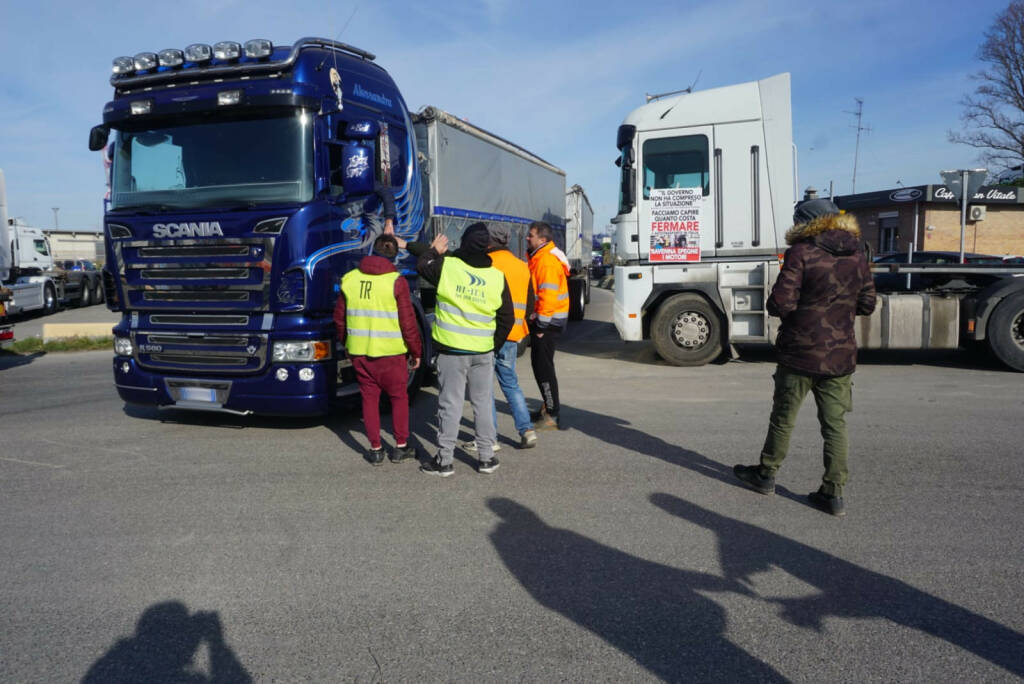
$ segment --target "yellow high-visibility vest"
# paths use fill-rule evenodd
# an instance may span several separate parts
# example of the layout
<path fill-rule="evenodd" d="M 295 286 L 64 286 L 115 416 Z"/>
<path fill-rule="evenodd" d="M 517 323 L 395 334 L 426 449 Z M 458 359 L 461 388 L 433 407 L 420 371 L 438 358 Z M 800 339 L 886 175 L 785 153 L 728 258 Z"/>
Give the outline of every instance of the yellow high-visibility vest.
<path fill-rule="evenodd" d="M 437 300 L 432 335 L 433 339 L 449 348 L 463 351 L 483 353 L 493 350 L 496 325 L 495 315 L 501 304 L 505 280 L 502 272 L 495 267 L 474 268 L 456 257 L 445 257 L 437 290 Z"/>
<path fill-rule="evenodd" d="M 346 349 L 349 355 L 360 355 L 379 357 L 405 354 L 408 350 L 403 338 L 400 325 L 397 302 L 394 295 L 395 283 L 400 274 L 396 272 L 368 275 L 355 268 L 342 277 L 341 288 L 346 300 Z"/>

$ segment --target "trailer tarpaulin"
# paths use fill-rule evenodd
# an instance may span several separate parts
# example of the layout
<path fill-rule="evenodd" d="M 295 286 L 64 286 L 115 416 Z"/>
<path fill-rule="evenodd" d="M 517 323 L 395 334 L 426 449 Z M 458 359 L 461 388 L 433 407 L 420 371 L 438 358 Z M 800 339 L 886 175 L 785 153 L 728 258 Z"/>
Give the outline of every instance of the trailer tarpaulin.
<path fill-rule="evenodd" d="M 565 172 L 516 145 L 433 108 L 428 108 L 415 117 L 418 148 L 427 152 L 429 163 L 424 165 L 435 231 L 442 232 L 457 244 L 462 231 L 468 224 L 477 221 L 506 223 L 511 229 L 510 249 L 522 253 L 525 248 L 525 234 L 531 221 L 540 220 L 551 224 L 559 238 L 564 234 Z"/>

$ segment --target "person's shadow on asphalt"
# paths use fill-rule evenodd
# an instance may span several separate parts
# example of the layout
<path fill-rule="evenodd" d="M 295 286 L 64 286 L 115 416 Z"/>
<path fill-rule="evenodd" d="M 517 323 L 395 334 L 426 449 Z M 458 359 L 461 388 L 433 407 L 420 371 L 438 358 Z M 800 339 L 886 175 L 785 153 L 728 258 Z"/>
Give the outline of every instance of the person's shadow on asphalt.
<path fill-rule="evenodd" d="M 1024 677 L 1024 635 L 983 616 L 917 589 L 899 580 L 865 569 L 827 553 L 753 525 L 719 514 L 670 494 L 656 493 L 649 497 L 654 506 L 717 534 L 721 566 L 726 584 L 749 586 L 752 574 L 778 568 L 819 589 L 816 595 L 795 598 L 767 599 L 780 605 L 782 617 L 792 624 L 822 632 L 824 618 L 884 618 L 898 624 L 924 632 L 977 655 L 1019 677 Z"/>
<path fill-rule="evenodd" d="M 732 474 L 732 469 L 697 452 L 669 443 L 657 436 L 634 426 L 623 418 L 601 414 L 562 403 L 560 414 L 564 430 L 578 430 L 584 434 L 613 446 L 659 459 L 732 486 L 741 486 Z"/>
<path fill-rule="evenodd" d="M 225 643 L 219 618 L 216 612 L 197 612 L 191 615 L 185 605 L 176 600 L 152 605 L 139 617 L 134 637 L 119 640 L 111 649 L 91 666 L 82 680 L 83 684 L 250 684 L 252 678 Z M 197 669 L 194 660 L 199 647 L 205 643 L 209 653 L 209 677 Z"/>
<path fill-rule="evenodd" d="M 538 603 L 568 618 L 613 645 L 656 676 L 668 681 L 787 681 L 780 673 L 725 638 L 726 613 L 719 605 L 698 592 L 735 591 L 752 595 L 745 585 L 707 573 L 682 570 L 633 556 L 574 532 L 549 526 L 529 509 L 507 498 L 490 498 L 486 504 L 501 520 L 490 535 L 493 545 L 511 573 Z"/>

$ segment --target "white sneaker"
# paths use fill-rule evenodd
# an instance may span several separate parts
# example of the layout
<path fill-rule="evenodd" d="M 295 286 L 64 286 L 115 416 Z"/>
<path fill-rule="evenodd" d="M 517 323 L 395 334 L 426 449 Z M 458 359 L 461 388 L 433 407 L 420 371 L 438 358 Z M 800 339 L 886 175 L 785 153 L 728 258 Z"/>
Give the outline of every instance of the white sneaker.
<path fill-rule="evenodd" d="M 525 430 L 521 437 L 520 448 L 524 449 L 533 448 L 537 445 L 537 436 L 535 430 Z"/>
<path fill-rule="evenodd" d="M 465 442 L 460 445 L 462 449 L 468 452 L 472 453 L 476 453 L 478 450 L 475 440 Z M 492 451 L 495 452 L 500 451 L 502 447 L 499 443 L 495 442 L 492 447 Z"/>

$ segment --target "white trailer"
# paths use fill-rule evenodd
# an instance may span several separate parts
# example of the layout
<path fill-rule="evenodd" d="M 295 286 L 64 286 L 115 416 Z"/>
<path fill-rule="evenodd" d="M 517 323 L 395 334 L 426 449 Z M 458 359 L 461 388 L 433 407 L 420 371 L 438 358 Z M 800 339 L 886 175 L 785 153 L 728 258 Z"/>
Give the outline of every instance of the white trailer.
<path fill-rule="evenodd" d="M 593 209 L 582 187 L 575 183 L 566 194 L 565 218 L 566 226 L 566 244 L 564 249 L 572 269 L 569 284 L 570 306 L 570 319 L 579 320 L 584 317 L 585 307 L 590 300 L 590 280 L 592 264 L 593 238 Z"/>
<path fill-rule="evenodd" d="M 476 221 L 506 225 L 510 232 L 509 250 L 522 258 L 527 259 L 525 238 L 530 222 L 543 221 L 553 227 L 556 244 L 565 251 L 567 245 L 565 172 L 521 147 L 435 107 L 427 107 L 412 117 L 422 176 L 426 222 L 426 238 L 444 233 L 455 247 L 465 227 Z M 582 319 L 585 302 L 581 294 L 574 304 L 571 297 L 570 318 Z M 584 278 L 570 279 L 570 289 L 580 293 Z M 432 306 L 430 290 L 421 291 L 426 308 Z"/>
<path fill-rule="evenodd" d="M 733 343 L 774 342 L 780 320 L 769 316 L 764 305 L 778 275 L 797 192 L 795 153 L 792 141 L 789 74 L 781 74 L 766 79 L 653 101 L 631 112 L 619 129 L 620 204 L 616 218 L 616 254 L 622 265 L 615 268 L 614 321 L 623 340 L 651 339 L 661 358 L 678 365 L 701 365 L 713 360 Z M 946 349 L 984 341 L 1000 360 L 1016 370 L 1024 370 L 1024 276 L 1024 267 L 909 265 L 888 266 L 900 272 L 945 271 L 944 285 L 920 292 L 881 294 L 875 314 L 858 320 L 857 335 L 861 348 Z"/>

